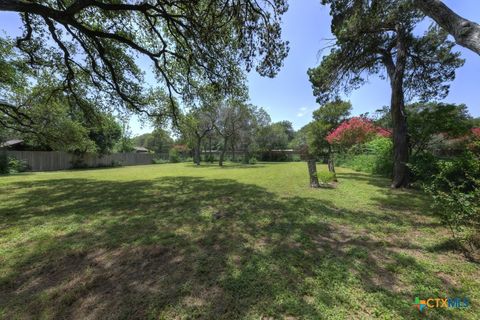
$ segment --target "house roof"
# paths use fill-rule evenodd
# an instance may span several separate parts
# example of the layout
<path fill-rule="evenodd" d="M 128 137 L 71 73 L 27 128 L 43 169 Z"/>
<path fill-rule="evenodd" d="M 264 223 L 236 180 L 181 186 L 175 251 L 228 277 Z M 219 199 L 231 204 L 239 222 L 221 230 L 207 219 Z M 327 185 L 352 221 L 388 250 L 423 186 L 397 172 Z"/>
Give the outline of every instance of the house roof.
<path fill-rule="evenodd" d="M 149 149 L 142 147 L 134 147 L 134 150 L 138 151 L 142 151 L 147 152 L 149 151 Z"/>
<path fill-rule="evenodd" d="M 14 145 L 21 144 L 25 141 L 24 140 L 16 139 L 11 139 L 13 140 L 8 140 L 2 143 L 0 143 L 0 147 L 9 147 Z"/>

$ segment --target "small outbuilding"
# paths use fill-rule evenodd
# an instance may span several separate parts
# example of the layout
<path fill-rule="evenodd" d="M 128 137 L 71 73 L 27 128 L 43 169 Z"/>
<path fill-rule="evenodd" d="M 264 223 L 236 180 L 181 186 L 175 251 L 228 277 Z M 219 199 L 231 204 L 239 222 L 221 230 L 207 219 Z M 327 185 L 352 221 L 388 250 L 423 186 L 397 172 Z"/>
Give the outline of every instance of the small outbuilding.
<path fill-rule="evenodd" d="M 134 152 L 137 153 L 149 153 L 149 149 L 142 147 L 134 147 Z"/>
<path fill-rule="evenodd" d="M 25 150 L 27 146 L 26 145 L 24 141 L 25 140 L 17 139 L 13 139 L 0 143 L 0 149 L 15 150 Z"/>

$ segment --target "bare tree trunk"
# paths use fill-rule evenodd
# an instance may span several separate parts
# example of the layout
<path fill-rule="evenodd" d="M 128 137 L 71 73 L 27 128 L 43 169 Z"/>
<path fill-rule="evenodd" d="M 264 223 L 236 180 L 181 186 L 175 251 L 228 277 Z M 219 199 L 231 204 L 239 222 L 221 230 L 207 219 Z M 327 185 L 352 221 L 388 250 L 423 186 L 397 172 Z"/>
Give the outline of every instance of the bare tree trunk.
<path fill-rule="evenodd" d="M 228 140 L 226 137 L 224 140 L 224 144 L 222 150 L 220 154 L 219 161 L 219 166 L 223 166 L 224 158 L 224 157 L 226 150 L 228 143 L 227 145 Z"/>
<path fill-rule="evenodd" d="M 330 145 L 329 144 L 328 151 L 328 166 L 329 172 L 335 173 L 334 163 L 333 159 L 333 155 L 332 150 Z"/>
<path fill-rule="evenodd" d="M 332 150 L 331 145 L 329 145 L 328 150 L 328 168 L 329 172 L 333 173 L 334 175 L 334 179 L 332 179 L 336 182 L 338 181 L 336 177 L 336 174 L 334 164 L 333 154 Z"/>
<path fill-rule="evenodd" d="M 196 146 L 195 148 L 194 161 L 196 165 L 200 165 L 200 161 L 201 161 L 200 157 L 201 147 L 201 138 L 199 137 L 197 137 Z"/>
<path fill-rule="evenodd" d="M 391 87 L 392 91 L 391 100 L 391 111 L 393 126 L 394 161 L 393 178 L 391 186 L 393 188 L 407 187 L 409 182 L 407 165 L 408 159 L 407 121 L 405 112 L 403 83 L 404 79 L 404 71 L 406 58 L 406 49 L 401 39 L 400 38 L 397 53 L 397 63 L 393 77 L 391 79 Z"/>
<path fill-rule="evenodd" d="M 392 106 L 391 111 L 393 123 L 393 132 L 394 154 L 394 165 L 392 187 L 397 188 L 408 186 L 408 170 L 407 166 L 408 158 L 407 124 L 404 109 L 403 89 L 401 85 L 397 84 L 392 93 Z"/>
<path fill-rule="evenodd" d="M 316 163 L 316 159 L 311 159 L 307 160 L 308 169 L 310 180 L 310 186 L 313 188 L 319 188 L 320 186 L 318 179 L 317 172 Z"/>
<path fill-rule="evenodd" d="M 394 63 L 391 55 L 384 56 L 384 62 L 390 79 L 391 91 L 391 104 L 390 109 L 393 125 L 394 160 L 393 177 L 391 187 L 396 188 L 407 187 L 409 182 L 407 164 L 409 156 L 408 150 L 407 129 L 404 100 L 404 90 L 403 86 L 407 52 L 406 43 L 407 34 L 401 25 L 397 25 L 397 49 L 396 64 Z"/>
<path fill-rule="evenodd" d="M 232 148 L 232 161 L 236 162 L 235 161 L 236 159 L 235 150 L 235 143 L 233 139 L 232 140 L 231 146 Z"/>
<path fill-rule="evenodd" d="M 480 55 L 480 25 L 472 21 L 466 19 L 458 15 L 447 6 L 441 0 L 414 0 L 414 4 L 426 15 L 434 20 L 445 30 L 455 38 L 456 43 L 473 51 Z"/>

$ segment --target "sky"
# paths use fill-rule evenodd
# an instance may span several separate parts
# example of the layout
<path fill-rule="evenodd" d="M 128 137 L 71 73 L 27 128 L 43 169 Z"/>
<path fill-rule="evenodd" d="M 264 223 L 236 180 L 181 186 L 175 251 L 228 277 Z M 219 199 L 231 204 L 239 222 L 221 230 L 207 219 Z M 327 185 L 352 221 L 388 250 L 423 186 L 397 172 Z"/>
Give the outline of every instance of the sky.
<path fill-rule="evenodd" d="M 334 38 L 330 32 L 330 18 L 328 8 L 321 5 L 319 0 L 289 0 L 289 9 L 283 18 L 283 39 L 290 41 L 290 51 L 279 74 L 274 79 L 261 77 L 255 72 L 249 73 L 247 78 L 251 103 L 264 108 L 270 115 L 274 122 L 284 120 L 291 121 L 295 129 L 299 129 L 312 120 L 312 111 L 319 107 L 312 93 L 311 84 L 308 79 L 307 70 L 318 65 L 322 55 L 329 52 L 320 50 L 329 44 L 328 39 Z M 451 84 L 449 96 L 442 101 L 453 103 L 463 103 L 468 106 L 470 114 L 476 117 L 480 117 L 480 57 L 476 54 L 457 45 L 454 50 L 460 51 L 466 61 L 463 67 L 457 69 L 456 78 Z M 351 101 L 353 108 L 353 116 L 368 112 L 372 112 L 390 103 L 390 90 L 387 80 L 382 80 L 375 76 L 371 76 L 368 83 L 344 98 Z M 480 22 L 480 0 L 444 0 L 445 4 L 462 16 L 473 21 Z M 15 36 L 20 34 L 20 21 L 17 14 L 0 12 L 0 27 L 8 36 Z M 134 116 L 130 122 L 130 130 L 133 135 L 138 135 L 153 130 L 147 123 L 142 123 Z M 151 77 L 147 77 L 147 81 L 156 81 Z M 431 23 L 427 20 L 424 25 Z"/>

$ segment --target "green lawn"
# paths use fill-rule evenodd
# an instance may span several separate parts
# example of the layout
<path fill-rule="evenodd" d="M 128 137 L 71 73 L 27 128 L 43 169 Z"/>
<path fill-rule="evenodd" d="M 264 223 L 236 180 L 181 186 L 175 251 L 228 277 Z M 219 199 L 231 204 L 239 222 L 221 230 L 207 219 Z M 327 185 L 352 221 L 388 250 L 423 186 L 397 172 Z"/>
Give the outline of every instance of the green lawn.
<path fill-rule="evenodd" d="M 198 167 L 188 164 L 168 164 L 107 169 L 24 174 L 0 178 L 0 318 L 137 319 L 182 319 L 191 318 L 214 319 L 402 319 L 419 319 L 419 312 L 413 307 L 414 297 L 468 297 L 472 305 L 466 309 L 430 309 L 421 318 L 442 319 L 477 319 L 480 312 L 480 266 L 467 261 L 449 246 L 448 233 L 431 215 L 427 199 L 417 192 L 389 190 L 389 180 L 343 169 L 339 169 L 337 189 L 309 189 L 306 163 L 260 164 L 253 166 L 230 165 L 224 168 L 211 165 Z"/>

